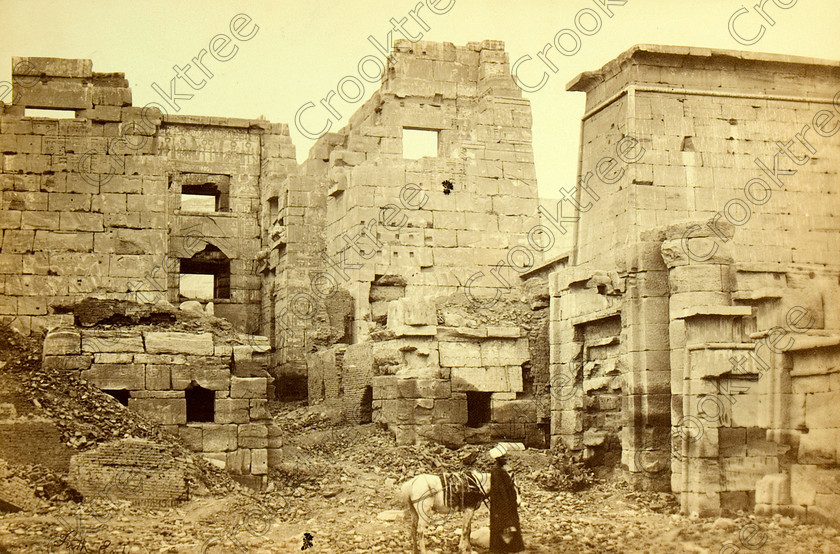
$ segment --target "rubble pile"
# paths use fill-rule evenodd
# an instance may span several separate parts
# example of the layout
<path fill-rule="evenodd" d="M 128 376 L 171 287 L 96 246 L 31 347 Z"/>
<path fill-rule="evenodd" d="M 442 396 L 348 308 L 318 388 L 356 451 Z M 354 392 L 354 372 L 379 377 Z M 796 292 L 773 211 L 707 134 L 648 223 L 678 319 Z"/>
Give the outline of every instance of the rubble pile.
<path fill-rule="evenodd" d="M 172 456 L 186 459 L 191 490 L 199 492 L 221 493 L 240 489 L 239 485 L 230 478 L 227 473 L 198 456 L 194 456 L 176 438 L 160 429 L 146 418 L 122 406 L 116 399 L 84 381 L 61 370 L 44 368 L 40 364 L 41 343 L 31 338 L 22 337 L 8 327 L 0 324 L 0 361 L 3 373 L 4 390 L 17 389 L 23 394 L 17 403 L 28 401 L 27 415 L 45 417 L 59 429 L 62 442 L 74 451 L 81 452 L 93 448 L 102 443 L 123 438 L 143 438 L 164 446 Z M 14 467 L 14 473 L 29 482 L 40 498 L 57 501 L 78 499 L 77 492 L 67 489 L 64 476 L 39 464 Z"/>

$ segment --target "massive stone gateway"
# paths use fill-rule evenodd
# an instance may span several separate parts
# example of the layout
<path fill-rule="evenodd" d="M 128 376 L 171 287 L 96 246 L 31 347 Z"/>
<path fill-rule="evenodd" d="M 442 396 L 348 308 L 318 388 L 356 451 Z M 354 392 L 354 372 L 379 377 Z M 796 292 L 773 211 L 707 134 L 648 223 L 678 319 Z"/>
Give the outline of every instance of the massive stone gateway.
<path fill-rule="evenodd" d="M 267 397 L 339 402 L 354 421 L 385 424 L 401 443 L 429 440 L 455 445 L 504 438 L 539 446 L 559 443 L 594 464 L 622 469 L 637 486 L 674 490 L 687 512 L 745 508 L 836 521 L 840 512 L 840 419 L 828 411 L 840 397 L 838 150 L 840 64 L 821 60 L 692 48 L 637 46 L 571 82 L 568 89 L 586 93 L 576 194 L 550 202 L 537 199 L 529 104 L 511 77 L 508 56 L 499 40 L 466 44 L 398 41 L 380 87 L 339 132 L 323 134 L 299 167 L 286 125 L 257 120 L 187 116 L 134 107 L 124 75 L 93 73 L 90 60 L 14 59 L 15 100 L 1 115 L 2 176 L 0 318 L 25 334 L 49 331 L 44 362 L 87 376 L 135 408 L 159 415 L 199 451 L 258 485 L 279 451 L 264 409 Z M 176 335 L 161 351 L 162 330 L 136 315 L 159 301 L 212 300 L 214 313 L 230 322 L 237 334 L 198 337 L 179 355 Z M 104 347 L 98 329 L 81 329 L 79 303 L 88 297 L 126 302 L 106 318 L 112 343 Z M 196 409 L 197 394 L 213 394 L 213 414 Z M 66 111 L 71 119 L 31 116 L 33 108 Z M 572 235 L 571 251 L 557 252 L 556 246 Z M 425 140 L 426 151 L 412 151 L 414 138 Z"/>
<path fill-rule="evenodd" d="M 838 520 L 838 416 L 829 410 L 840 398 L 837 369 L 840 340 L 840 276 L 837 117 L 840 112 L 840 64 L 821 60 L 688 48 L 636 46 L 597 71 L 581 74 L 568 88 L 588 94 L 582 130 L 580 177 L 590 171 L 598 177 L 577 190 L 578 216 L 569 266 L 556 269 L 550 277 L 552 312 L 552 373 L 580 385 L 568 399 L 553 399 L 552 436 L 590 456 L 620 450 L 621 464 L 638 483 L 671 489 L 680 495 L 684 510 L 715 513 L 722 508 L 788 512 L 818 520 Z M 644 151 L 619 179 L 613 163 L 603 161 L 627 135 L 637 139 Z M 620 418 L 613 399 L 621 399 Z"/>

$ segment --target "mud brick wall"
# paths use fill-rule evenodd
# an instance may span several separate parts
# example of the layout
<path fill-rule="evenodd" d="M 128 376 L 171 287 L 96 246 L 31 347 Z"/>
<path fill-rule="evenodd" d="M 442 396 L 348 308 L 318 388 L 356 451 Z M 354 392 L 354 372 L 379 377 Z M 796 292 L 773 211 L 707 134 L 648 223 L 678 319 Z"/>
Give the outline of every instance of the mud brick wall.
<path fill-rule="evenodd" d="M 59 430 L 53 423 L 46 419 L 31 417 L 20 417 L 9 419 L 0 419 L 0 451 L 2 458 L 12 464 L 39 464 L 64 473 L 69 467 L 70 457 L 73 451 L 63 443 Z M 33 449 L 33 445 L 38 445 L 38 449 Z"/>
<path fill-rule="evenodd" d="M 125 439 L 101 445 L 96 449 L 72 456 L 68 482 L 87 499 L 129 500 L 133 503 L 160 507 L 173 506 L 189 499 L 185 461 L 173 458 L 162 447 L 148 441 L 137 439 Z"/>
<path fill-rule="evenodd" d="M 0 459 L 0 511 L 13 511 L 24 510 L 33 512 L 38 510 L 43 507 L 43 502 L 35 496 L 29 484 L 19 477 L 13 475 L 6 462 Z"/>
<path fill-rule="evenodd" d="M 218 339 L 211 333 L 189 333 L 130 326 L 114 330 L 59 328 L 47 333 L 44 344 L 44 364 L 79 373 L 80 377 L 106 391 L 129 391 L 128 408 L 139 412 L 181 438 L 191 450 L 201 453 L 211 461 L 253 485 L 264 486 L 269 457 L 279 461 L 281 440 L 277 429 L 272 427 L 267 406 L 268 358 L 259 354 L 268 348 L 251 337 L 245 345 Z M 213 393 L 213 409 L 208 421 L 190 420 L 187 393 L 194 385 Z"/>
<path fill-rule="evenodd" d="M 57 304 L 68 304 L 90 295 L 152 303 L 162 298 L 178 304 L 180 264 L 209 245 L 222 252 L 230 267 L 230 296 L 214 298 L 216 314 L 230 320 L 240 332 L 259 333 L 261 282 L 256 261 L 261 244 L 260 229 L 261 187 L 275 186 L 296 166 L 287 127 L 265 121 L 161 114 L 157 108 L 132 106 L 128 82 L 122 73 L 94 73 L 91 61 L 49 58 L 14 58 L 13 78 L 15 82 L 15 104 L 2 106 L 0 117 L 0 146 L 3 161 L 0 174 L 0 228 L 3 234 L 0 268 L 4 283 L 0 316 L 25 334 L 43 331 L 46 318 Z M 190 178 L 227 180 L 227 205 L 210 213 L 195 213 L 180 206 L 181 184 Z M 26 108 L 75 110 L 76 119 L 26 117 Z"/>
<path fill-rule="evenodd" d="M 368 410 L 362 408 L 363 401 L 367 403 L 372 400 L 373 356 L 373 344 L 369 342 L 347 346 L 342 359 L 340 388 L 339 392 L 345 406 L 344 414 L 355 423 L 362 423 L 363 413 Z"/>

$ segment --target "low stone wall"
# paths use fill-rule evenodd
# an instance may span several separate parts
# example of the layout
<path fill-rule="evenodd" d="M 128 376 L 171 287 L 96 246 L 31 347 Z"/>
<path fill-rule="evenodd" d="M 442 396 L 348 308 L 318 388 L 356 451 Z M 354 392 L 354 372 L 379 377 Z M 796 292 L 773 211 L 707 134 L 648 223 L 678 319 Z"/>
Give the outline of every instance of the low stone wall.
<path fill-rule="evenodd" d="M 278 463 L 282 442 L 279 431 L 271 425 L 267 404 L 267 388 L 271 379 L 266 371 L 268 344 L 263 337 L 251 337 L 250 344 L 244 345 L 221 339 L 208 332 L 194 333 L 131 326 L 117 329 L 82 329 L 71 327 L 57 328 L 48 333 L 44 342 L 44 365 L 76 373 L 83 379 L 112 394 L 128 394 L 127 405 L 182 438 L 189 448 L 232 473 L 249 486 L 264 487 L 270 462 Z M 201 405 L 189 400 L 188 392 L 199 387 L 206 396 Z"/>
<path fill-rule="evenodd" d="M 532 399 L 516 398 L 523 390 L 523 364 L 529 360 L 528 339 L 521 337 L 521 328 L 513 326 L 479 327 L 452 327 L 432 325 L 411 325 L 403 323 L 397 331 L 398 338 L 377 343 L 373 349 L 373 370 L 381 374 L 372 377 L 373 399 L 373 420 L 387 425 L 396 436 L 398 444 L 409 444 L 422 440 L 434 441 L 453 446 L 459 446 L 465 443 L 482 443 L 497 439 L 522 440 L 541 447 L 542 437 L 537 422 L 537 405 Z M 467 393 L 484 393 L 478 403 L 489 401 L 489 406 L 470 406 Z M 470 410 L 482 412 L 471 416 Z"/>

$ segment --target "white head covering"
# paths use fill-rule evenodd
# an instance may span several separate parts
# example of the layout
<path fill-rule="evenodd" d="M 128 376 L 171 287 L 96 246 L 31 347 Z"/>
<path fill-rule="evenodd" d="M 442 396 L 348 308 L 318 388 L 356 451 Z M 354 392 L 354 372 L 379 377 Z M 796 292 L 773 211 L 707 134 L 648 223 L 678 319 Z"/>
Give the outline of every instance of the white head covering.
<path fill-rule="evenodd" d="M 525 447 L 523 443 L 507 442 L 501 442 L 491 449 L 488 454 L 494 460 L 500 457 L 504 456 L 510 451 L 524 451 Z"/>

